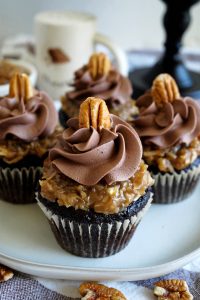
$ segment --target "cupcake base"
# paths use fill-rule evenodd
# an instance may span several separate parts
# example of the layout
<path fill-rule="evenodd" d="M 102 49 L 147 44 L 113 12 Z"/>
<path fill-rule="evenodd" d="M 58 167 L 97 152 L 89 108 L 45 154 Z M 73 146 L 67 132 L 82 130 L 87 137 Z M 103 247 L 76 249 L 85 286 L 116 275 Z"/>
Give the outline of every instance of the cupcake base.
<path fill-rule="evenodd" d="M 31 156 L 32 157 L 27 157 L 20 162 L 16 163 L 12 165 L 9 165 L 2 161 L 0 164 L 0 198 L 5 201 L 15 204 L 27 204 L 36 202 L 35 197 L 35 190 L 42 173 L 42 162 L 43 160 L 37 157 Z"/>
<path fill-rule="evenodd" d="M 149 189 L 146 194 L 128 206 L 124 211 L 117 214 L 107 215 L 96 213 L 93 211 L 86 212 L 82 210 L 76 210 L 73 208 L 59 207 L 57 203 L 51 202 L 45 199 L 38 192 L 36 196 L 38 203 L 40 207 L 48 219 L 52 230 L 58 242 L 62 248 L 71 253 L 78 256 L 94 258 L 110 256 L 120 251 L 127 246 L 137 227 L 140 221 L 150 206 L 152 199 L 152 194 Z"/>
<path fill-rule="evenodd" d="M 157 173 L 153 172 L 152 176 L 155 180 L 153 188 L 153 194 L 154 192 L 153 201 L 154 203 L 163 204 L 170 204 L 179 202 L 184 200 L 190 196 L 193 192 L 197 185 L 199 181 L 200 175 L 200 158 L 197 158 L 190 166 L 179 172 L 169 173 L 163 174 L 165 173 Z"/>

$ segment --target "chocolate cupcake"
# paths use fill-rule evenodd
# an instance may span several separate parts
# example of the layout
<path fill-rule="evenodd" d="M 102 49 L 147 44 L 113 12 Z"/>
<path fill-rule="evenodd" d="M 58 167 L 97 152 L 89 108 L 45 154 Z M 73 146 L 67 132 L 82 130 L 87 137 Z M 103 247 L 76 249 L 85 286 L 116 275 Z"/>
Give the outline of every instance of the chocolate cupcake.
<path fill-rule="evenodd" d="M 35 201 L 34 192 L 39 179 L 41 175 L 41 169 L 44 159 L 47 155 L 48 150 L 55 145 L 56 139 L 59 129 L 56 127 L 58 123 L 58 117 L 53 102 L 45 92 L 33 92 L 28 76 L 24 74 L 16 74 L 11 78 L 9 95 L 4 97 L 0 98 L 0 198 L 11 203 L 31 203 Z"/>
<path fill-rule="evenodd" d="M 155 180 L 154 191 L 154 202 L 159 203 L 173 203 L 181 201 L 189 196 L 193 191 L 198 182 L 200 174 L 200 106 L 198 102 L 189 97 L 181 97 L 175 81 L 169 74 L 160 74 L 154 81 L 151 90 L 147 92 L 136 101 L 140 112 L 138 117 L 133 123 L 134 127 L 139 135 L 142 142 L 144 151 L 143 156 L 144 161 L 148 164 Z"/>
<path fill-rule="evenodd" d="M 151 186 L 153 182 L 147 167 L 141 159 L 142 155 L 142 146 L 138 135 L 127 123 L 116 116 L 110 115 L 105 103 L 102 99 L 90 97 L 81 104 L 79 118 L 70 118 L 67 123 L 68 128 L 60 135 L 57 145 L 49 151 L 49 156 L 44 165 L 42 178 L 37 196 L 38 203 L 48 220 L 59 244 L 66 250 L 76 255 L 86 257 L 101 257 L 113 255 L 123 249 L 128 243 L 141 219 L 151 204 L 152 199 Z"/>
<path fill-rule="evenodd" d="M 116 115 L 125 120 L 131 120 L 134 115 L 138 112 L 134 102 L 131 98 L 132 92 L 132 87 L 129 79 L 121 75 L 111 64 L 107 56 L 102 53 L 98 53 L 91 56 L 87 65 L 85 65 L 75 72 L 75 76 L 74 81 L 72 85 L 73 89 L 72 91 L 68 92 L 61 98 L 62 106 L 61 110 L 59 111 L 60 121 L 65 128 L 67 119 L 73 117 L 77 117 L 79 113 L 80 104 L 88 97 L 99 97 L 105 100 L 110 112 Z"/>

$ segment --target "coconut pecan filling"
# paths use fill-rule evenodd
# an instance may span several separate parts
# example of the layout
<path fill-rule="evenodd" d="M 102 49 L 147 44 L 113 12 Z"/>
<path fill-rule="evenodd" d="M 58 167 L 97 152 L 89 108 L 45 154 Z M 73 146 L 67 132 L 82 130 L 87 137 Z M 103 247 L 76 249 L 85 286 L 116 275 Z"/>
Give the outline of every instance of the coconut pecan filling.
<path fill-rule="evenodd" d="M 200 154 L 200 140 L 199 138 L 195 138 L 189 145 L 182 144 L 182 145 L 174 147 L 171 149 L 152 149 L 152 147 L 148 146 L 144 146 L 144 150 L 143 157 L 146 163 L 150 166 L 154 166 L 158 168 L 161 172 L 174 172 L 172 171 L 177 170 L 179 171 L 184 169 L 193 163 L 197 158 Z"/>
<path fill-rule="evenodd" d="M 145 192 L 154 182 L 150 175 L 149 171 L 147 169 L 147 165 L 142 161 L 139 168 L 136 172 L 133 177 L 126 181 L 120 182 L 110 185 L 99 183 L 93 186 L 85 186 L 77 183 L 50 168 L 48 163 L 46 160 L 43 173 L 43 178 L 40 182 L 41 190 L 41 195 L 48 200 L 57 202 L 59 206 L 73 207 L 77 209 L 87 210 L 92 209 L 97 213 L 112 214 L 120 212 L 131 203 L 141 197 Z"/>
<path fill-rule="evenodd" d="M 0 158 L 5 162 L 9 164 L 17 163 L 18 162 L 24 158 L 29 155 L 34 155 L 38 157 L 42 157 L 47 151 L 55 145 L 57 136 L 62 130 L 60 126 L 56 126 L 58 127 L 55 129 L 54 133 L 47 137 L 33 141 L 29 143 L 23 141 L 19 139 L 15 138 L 8 140 L 4 140 L 0 141 Z"/>
<path fill-rule="evenodd" d="M 116 103 L 115 107 L 111 107 L 108 105 L 110 113 L 113 114 L 114 114 L 125 120 L 130 121 L 134 118 L 134 116 L 138 115 L 138 109 L 134 100 L 130 99 L 131 100 L 122 105 L 117 105 Z M 61 99 L 62 106 L 62 110 L 70 117 L 75 117 L 79 115 L 79 110 L 81 102 L 69 100 L 64 96 Z"/>

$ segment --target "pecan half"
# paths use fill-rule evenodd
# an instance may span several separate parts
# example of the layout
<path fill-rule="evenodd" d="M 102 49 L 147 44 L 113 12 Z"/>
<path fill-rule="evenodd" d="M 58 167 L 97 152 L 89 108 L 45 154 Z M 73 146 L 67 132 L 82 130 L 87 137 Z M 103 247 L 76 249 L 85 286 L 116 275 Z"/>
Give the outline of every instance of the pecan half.
<path fill-rule="evenodd" d="M 104 100 L 94 97 L 89 97 L 81 104 L 79 114 L 79 127 L 82 128 L 90 128 L 90 125 L 91 126 L 97 130 L 101 130 L 103 128 L 110 129 L 111 125 L 110 116 L 107 106 Z"/>
<path fill-rule="evenodd" d="M 160 281 L 155 283 L 154 292 L 154 296 L 155 294 L 158 298 L 158 300 L 191 300 L 194 298 L 193 297 L 190 293 L 186 281 L 177 279 L 169 279 L 171 280 L 166 280 Z"/>
<path fill-rule="evenodd" d="M 0 282 L 4 282 L 12 278 L 14 274 L 13 273 L 9 268 L 2 266 L 0 266 Z"/>
<path fill-rule="evenodd" d="M 23 98 L 26 101 L 33 96 L 33 89 L 31 85 L 29 77 L 25 74 L 24 73 L 20 74 L 19 73 L 15 73 L 13 77 L 11 78 L 9 90 L 9 97 L 11 97 L 19 99 Z"/>
<path fill-rule="evenodd" d="M 86 283 L 82 283 L 79 288 L 80 295 L 82 296 L 81 300 L 127 300 L 125 296 L 119 291 L 116 289 L 107 287 L 107 286 L 93 282 L 88 282 Z"/>
<path fill-rule="evenodd" d="M 151 91 L 153 98 L 155 102 L 158 107 L 162 107 L 163 105 L 164 104 L 168 102 L 172 102 L 177 99 L 180 98 L 180 93 L 177 85 L 174 79 L 168 74 L 161 74 L 157 76 L 153 82 L 152 88 Z"/>
<path fill-rule="evenodd" d="M 96 80 L 106 75 L 107 75 L 111 68 L 111 63 L 108 57 L 103 53 L 94 53 L 90 58 L 89 60 L 88 67 L 89 72 L 91 76 L 94 80 Z"/>

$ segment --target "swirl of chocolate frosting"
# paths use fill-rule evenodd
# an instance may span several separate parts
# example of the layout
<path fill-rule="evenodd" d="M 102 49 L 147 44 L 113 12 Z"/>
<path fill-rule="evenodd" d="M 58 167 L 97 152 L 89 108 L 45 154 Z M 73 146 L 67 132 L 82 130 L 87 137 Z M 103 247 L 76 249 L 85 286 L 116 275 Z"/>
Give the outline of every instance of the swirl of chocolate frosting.
<path fill-rule="evenodd" d="M 92 127 L 88 128 L 79 128 L 79 123 L 78 118 L 71 118 L 67 123 L 68 127 L 61 135 L 56 146 L 50 150 L 49 157 L 53 167 L 60 171 L 64 175 L 81 184 L 89 186 L 94 185 L 103 179 L 109 185 L 117 181 L 123 181 L 128 179 L 134 175 L 140 164 L 142 155 L 142 147 L 140 139 L 134 129 L 119 118 L 113 115 L 111 115 L 112 126 L 110 130 L 104 128 L 99 132 Z"/>
<path fill-rule="evenodd" d="M 108 74 L 96 80 L 92 79 L 87 66 L 84 66 L 75 72 L 75 77 L 73 85 L 74 89 L 66 94 L 67 99 L 74 101 L 79 101 L 81 102 L 88 97 L 93 96 L 99 97 L 105 100 L 107 105 L 110 107 L 122 104 L 122 105 L 128 102 L 132 93 L 132 87 L 130 82 L 128 78 L 126 78 L 114 69 L 110 70 Z"/>
<path fill-rule="evenodd" d="M 58 119 L 57 112 L 54 106 L 53 102 L 45 92 L 38 92 L 31 98 L 26 101 L 24 101 L 23 97 L 20 99 L 5 97 L 0 99 L 0 140 L 6 139 L 10 136 L 16 137 L 24 141 L 29 142 L 41 138 L 48 136 L 54 132 L 55 128 L 58 123 Z"/>
<path fill-rule="evenodd" d="M 139 107 L 140 113 L 139 117 L 134 121 L 134 127 L 141 138 L 144 144 L 157 146 L 158 148 L 163 149 L 171 147 L 178 145 L 182 143 L 188 144 L 195 138 L 200 134 L 200 107 L 199 103 L 191 98 L 187 97 L 174 100 L 172 103 L 166 103 L 160 108 L 157 107 L 153 100 L 150 92 L 147 92 L 146 94 L 140 97 L 137 101 L 137 106 Z"/>

